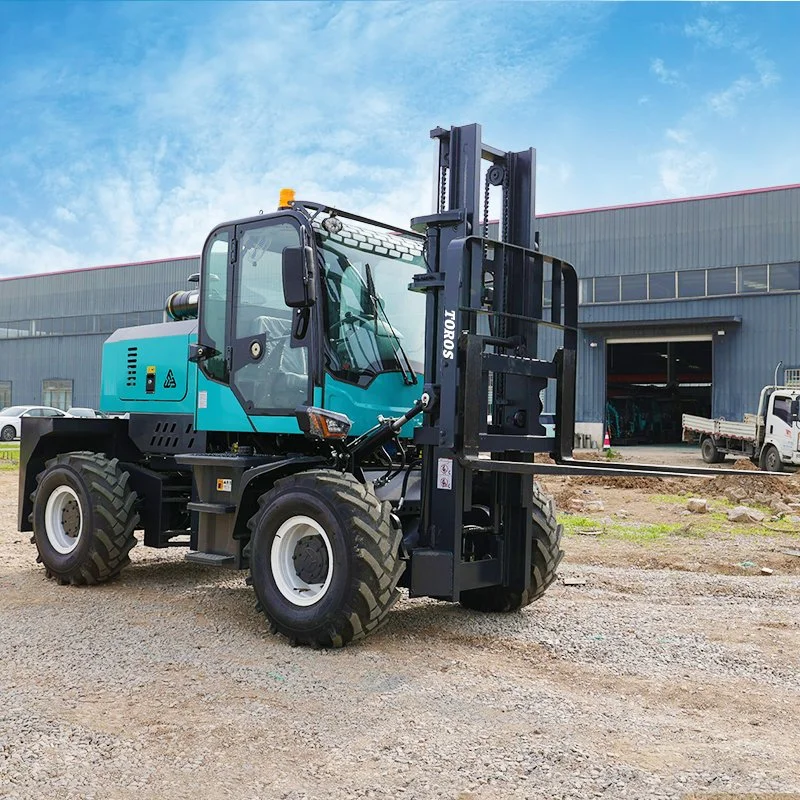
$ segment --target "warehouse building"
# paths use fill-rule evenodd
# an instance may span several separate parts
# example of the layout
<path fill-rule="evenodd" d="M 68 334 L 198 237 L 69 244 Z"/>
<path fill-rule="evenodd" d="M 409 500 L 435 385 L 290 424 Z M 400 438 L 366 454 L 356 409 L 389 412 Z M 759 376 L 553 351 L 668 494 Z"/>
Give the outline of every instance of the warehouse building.
<path fill-rule="evenodd" d="M 580 320 L 577 428 L 598 443 L 608 427 L 616 443 L 679 442 L 682 412 L 739 419 L 744 412 L 754 410 L 762 386 L 773 381 L 776 365 L 800 366 L 800 342 L 797 329 L 800 312 L 800 184 L 721 195 L 543 215 L 536 219 L 543 249 L 574 264 L 580 277 Z M 177 289 L 187 288 L 186 278 L 199 270 L 199 258 L 189 257 L 0 280 L 0 405 L 40 403 L 64 408 L 74 405 L 98 407 L 102 342 L 115 328 L 162 320 L 165 297 Z"/>
<path fill-rule="evenodd" d="M 102 343 L 117 328 L 162 321 L 166 297 L 178 289 L 187 288 L 187 276 L 199 271 L 199 257 L 189 257 L 17 277 L 0 280 L 0 408 L 11 405 L 49 405 L 64 409 L 74 406 L 99 408 Z"/>
<path fill-rule="evenodd" d="M 787 367 L 800 365 L 800 184 L 704 197 L 546 215 L 537 220 L 543 249 L 573 263 L 580 277 L 580 322 L 577 420 L 598 439 L 602 434 L 601 420 L 618 443 L 664 443 L 680 441 L 682 412 L 741 419 L 743 413 L 756 410 L 760 389 L 773 381 L 778 362 Z"/>

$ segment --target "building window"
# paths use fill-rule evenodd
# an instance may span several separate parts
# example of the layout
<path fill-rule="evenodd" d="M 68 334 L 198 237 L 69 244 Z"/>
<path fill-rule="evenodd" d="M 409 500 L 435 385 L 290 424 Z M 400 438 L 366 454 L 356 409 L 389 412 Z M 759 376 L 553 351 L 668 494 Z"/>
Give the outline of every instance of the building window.
<path fill-rule="evenodd" d="M 726 268 L 708 270 L 707 277 L 707 295 L 714 296 L 732 294 L 736 294 L 736 267 Z"/>
<path fill-rule="evenodd" d="M 593 285 L 593 279 L 589 278 L 590 279 L 581 279 L 579 282 L 579 302 L 582 304 L 589 304 L 594 302 Z"/>
<path fill-rule="evenodd" d="M 0 381 L 0 409 L 10 406 L 12 402 L 12 381 Z"/>
<path fill-rule="evenodd" d="M 43 405 L 49 406 L 65 410 L 72 406 L 73 381 L 61 379 L 47 379 L 42 381 L 42 401 Z"/>
<path fill-rule="evenodd" d="M 703 297 L 706 292 L 706 270 L 689 270 L 691 271 L 678 271 L 678 297 L 683 298 Z"/>
<path fill-rule="evenodd" d="M 769 292 L 793 291 L 800 290 L 800 263 L 796 262 L 791 263 L 773 264 L 769 265 Z"/>
<path fill-rule="evenodd" d="M 621 278 L 621 299 L 624 301 L 643 301 L 647 300 L 647 274 L 637 274 L 635 275 L 623 275 Z"/>
<path fill-rule="evenodd" d="M 739 293 L 746 293 L 767 292 L 767 268 L 765 264 L 761 266 L 755 266 L 739 267 L 738 289 Z"/>
<path fill-rule="evenodd" d="M 619 302 L 620 298 L 620 280 L 618 275 L 611 277 L 596 277 L 594 280 L 594 302 L 598 303 L 615 302 Z"/>
<path fill-rule="evenodd" d="M 675 272 L 666 272 L 662 273 L 649 273 L 649 299 L 675 299 Z"/>

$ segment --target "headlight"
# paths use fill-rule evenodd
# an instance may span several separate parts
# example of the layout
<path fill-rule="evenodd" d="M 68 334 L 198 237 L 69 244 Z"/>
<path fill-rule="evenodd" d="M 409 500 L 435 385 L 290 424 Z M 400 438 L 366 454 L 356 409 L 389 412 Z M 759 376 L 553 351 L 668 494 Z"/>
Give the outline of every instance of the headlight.
<path fill-rule="evenodd" d="M 345 439 L 352 425 L 351 421 L 346 415 L 329 411 L 316 407 L 299 407 L 295 413 L 300 428 L 308 437 L 316 439 Z"/>
<path fill-rule="evenodd" d="M 322 221 L 322 226 L 324 230 L 330 234 L 337 234 L 343 229 L 343 223 L 337 218 L 333 214 Z"/>

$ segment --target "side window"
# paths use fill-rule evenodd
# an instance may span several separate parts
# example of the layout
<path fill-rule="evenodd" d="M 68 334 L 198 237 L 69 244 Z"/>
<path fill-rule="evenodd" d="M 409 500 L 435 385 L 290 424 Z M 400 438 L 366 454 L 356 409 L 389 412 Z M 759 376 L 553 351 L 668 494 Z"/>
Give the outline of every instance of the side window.
<path fill-rule="evenodd" d="M 228 381 L 228 368 L 225 356 L 228 304 L 228 276 L 230 260 L 230 236 L 228 231 L 219 231 L 208 244 L 204 254 L 201 278 L 201 344 L 213 347 L 219 354 L 199 363 L 209 378 L 224 382 Z"/>
<path fill-rule="evenodd" d="M 773 412 L 776 416 L 788 425 L 792 425 L 791 414 L 791 400 L 787 397 L 783 397 L 779 396 L 774 398 Z"/>
<path fill-rule="evenodd" d="M 263 316 L 291 320 L 291 310 L 284 304 L 282 281 L 282 254 L 285 247 L 296 246 L 300 243 L 299 232 L 296 226 L 287 222 L 273 223 L 268 225 L 243 229 L 239 244 L 239 266 L 236 333 L 237 338 L 246 337 L 257 331 L 256 319 Z"/>
<path fill-rule="evenodd" d="M 20 416 L 27 417 L 41 417 L 43 412 L 39 409 L 32 409 L 24 413 Z"/>

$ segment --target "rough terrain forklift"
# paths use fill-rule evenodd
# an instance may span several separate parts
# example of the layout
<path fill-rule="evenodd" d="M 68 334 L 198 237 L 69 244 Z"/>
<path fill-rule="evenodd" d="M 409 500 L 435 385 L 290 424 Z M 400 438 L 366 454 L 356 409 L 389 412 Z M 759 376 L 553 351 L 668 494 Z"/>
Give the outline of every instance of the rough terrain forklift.
<path fill-rule="evenodd" d="M 483 144 L 479 125 L 432 130 L 438 150 L 436 213 L 414 219 L 407 231 L 318 203 L 300 201 L 284 190 L 279 211 L 218 225 L 205 240 L 197 288 L 176 292 L 167 300 L 164 323 L 118 330 L 104 343 L 101 409 L 127 418 L 26 420 L 22 434 L 18 524 L 29 532 L 48 576 L 63 584 L 95 584 L 117 575 L 126 565 L 140 529 L 147 547 L 188 547 L 187 561 L 245 569 L 270 627 L 295 643 L 337 648 L 380 628 L 402 585 L 412 597 L 427 596 L 488 612 L 510 612 L 537 600 L 554 580 L 562 553 L 553 504 L 534 481 L 534 453 L 553 453 L 561 471 L 569 471 L 573 437 L 577 330 L 577 280 L 571 265 L 541 252 L 534 236 L 535 151 L 505 152 Z M 554 437 L 541 425 L 542 394 L 549 382 L 555 389 L 557 416 Z M 501 195 L 500 235 L 488 238 L 489 192 Z M 562 344 L 550 358 L 539 358 L 540 334 L 546 328 L 557 330 Z"/>

